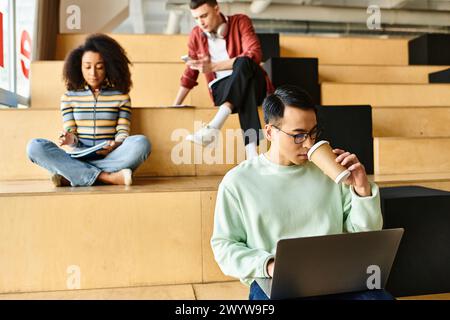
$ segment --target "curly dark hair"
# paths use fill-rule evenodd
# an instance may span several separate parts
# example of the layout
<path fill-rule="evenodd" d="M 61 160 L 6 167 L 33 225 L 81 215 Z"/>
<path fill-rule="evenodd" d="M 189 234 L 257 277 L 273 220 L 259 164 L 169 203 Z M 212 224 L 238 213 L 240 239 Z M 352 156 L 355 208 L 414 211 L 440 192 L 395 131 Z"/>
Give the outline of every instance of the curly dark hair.
<path fill-rule="evenodd" d="M 65 60 L 63 72 L 63 77 L 68 90 L 80 90 L 84 89 L 85 83 L 82 73 L 82 58 L 85 52 L 95 52 L 101 55 L 105 63 L 106 77 L 113 88 L 123 93 L 129 93 L 132 86 L 131 74 L 129 67 L 131 63 L 125 51 L 117 41 L 104 34 L 93 34 L 86 39 L 84 44 L 69 53 Z"/>

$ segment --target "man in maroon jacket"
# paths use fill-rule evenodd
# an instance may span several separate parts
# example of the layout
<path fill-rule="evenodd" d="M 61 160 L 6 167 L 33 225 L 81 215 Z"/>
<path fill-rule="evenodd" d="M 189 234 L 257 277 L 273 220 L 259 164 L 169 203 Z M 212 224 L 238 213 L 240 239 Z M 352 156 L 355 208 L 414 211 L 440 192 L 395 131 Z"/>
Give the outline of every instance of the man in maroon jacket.
<path fill-rule="evenodd" d="M 188 46 L 188 59 L 185 70 L 181 78 L 181 85 L 174 104 L 178 105 L 182 104 L 190 90 L 198 84 L 197 80 L 199 73 L 204 73 L 215 105 L 219 108 L 217 113 L 211 122 L 195 133 L 190 135 L 186 139 L 195 143 L 205 146 L 212 142 L 230 114 L 238 112 L 241 127 L 244 133 L 247 159 L 256 156 L 260 138 L 264 138 L 260 134 L 261 125 L 259 120 L 258 109 L 266 95 L 274 92 L 270 81 L 261 66 L 262 53 L 260 43 L 249 17 L 241 14 L 225 16 L 221 13 L 216 0 L 192 0 L 190 3 L 191 13 L 197 24 L 190 34 Z"/>

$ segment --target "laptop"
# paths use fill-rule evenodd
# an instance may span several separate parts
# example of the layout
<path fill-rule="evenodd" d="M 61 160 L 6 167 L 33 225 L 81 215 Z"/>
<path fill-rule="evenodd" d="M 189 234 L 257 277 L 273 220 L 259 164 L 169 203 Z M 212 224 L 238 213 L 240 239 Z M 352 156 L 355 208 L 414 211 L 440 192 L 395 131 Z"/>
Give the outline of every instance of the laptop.
<path fill-rule="evenodd" d="M 288 299 L 364 291 L 371 289 L 384 289 L 404 231 L 404 228 L 365 232 L 287 239 L 278 240 L 277 246 L 273 279 L 259 278 L 255 279 L 266 295 L 272 299 Z"/>

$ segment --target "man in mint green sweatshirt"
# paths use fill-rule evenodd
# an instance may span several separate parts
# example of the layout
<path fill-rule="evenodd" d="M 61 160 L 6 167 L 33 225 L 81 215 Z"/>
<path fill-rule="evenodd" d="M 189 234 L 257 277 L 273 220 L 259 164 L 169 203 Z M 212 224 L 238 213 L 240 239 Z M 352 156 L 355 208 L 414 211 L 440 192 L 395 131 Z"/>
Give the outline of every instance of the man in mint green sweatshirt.
<path fill-rule="evenodd" d="M 333 150 L 338 156 L 336 160 L 351 171 L 351 176 L 342 184 L 338 185 L 321 171 L 316 165 L 308 161 L 307 152 L 316 141 L 319 130 L 317 119 L 317 111 L 308 94 L 295 86 L 282 86 L 276 90 L 274 94 L 267 97 L 263 103 L 266 137 L 271 143 L 270 150 L 266 153 L 242 163 L 227 173 L 219 187 L 215 211 L 214 229 L 211 243 L 215 258 L 224 274 L 241 279 L 242 282 L 250 286 L 250 298 L 261 298 L 261 290 L 253 278 L 272 278 L 275 263 L 274 259 L 277 241 L 283 238 L 292 238 L 377 230 L 382 229 L 382 219 L 378 186 L 369 182 L 364 168 L 355 154 L 338 149 Z"/>

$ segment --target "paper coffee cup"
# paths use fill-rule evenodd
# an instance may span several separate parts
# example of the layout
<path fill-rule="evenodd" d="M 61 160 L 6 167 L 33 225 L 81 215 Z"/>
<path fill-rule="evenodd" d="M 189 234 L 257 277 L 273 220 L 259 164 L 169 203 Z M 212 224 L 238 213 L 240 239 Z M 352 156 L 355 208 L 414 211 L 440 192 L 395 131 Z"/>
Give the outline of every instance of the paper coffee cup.
<path fill-rule="evenodd" d="M 346 168 L 340 164 L 336 162 L 337 155 L 333 152 L 329 142 L 323 140 L 318 142 L 309 150 L 308 154 L 308 159 L 318 166 L 322 171 L 334 181 L 338 184 L 346 180 L 350 176 L 351 172 Z"/>

